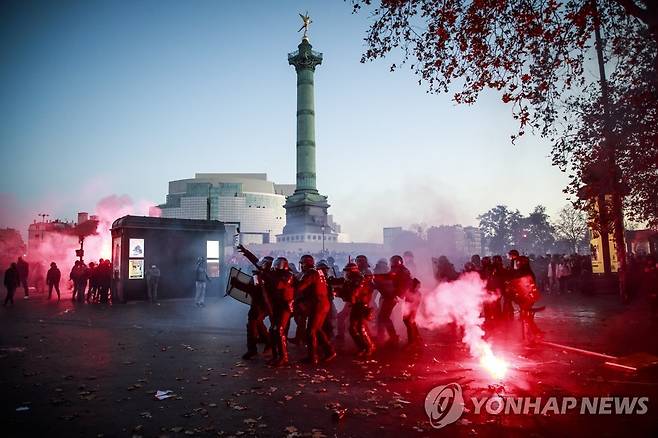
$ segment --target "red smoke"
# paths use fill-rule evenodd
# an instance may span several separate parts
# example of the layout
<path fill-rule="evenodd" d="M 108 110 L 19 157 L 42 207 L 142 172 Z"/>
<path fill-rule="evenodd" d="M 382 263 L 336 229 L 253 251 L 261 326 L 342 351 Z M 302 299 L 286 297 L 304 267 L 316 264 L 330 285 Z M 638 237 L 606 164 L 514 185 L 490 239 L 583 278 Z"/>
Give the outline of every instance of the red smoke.
<path fill-rule="evenodd" d="M 95 207 L 95 211 L 89 214 L 97 216 L 98 223 L 95 234 L 85 237 L 84 242 L 84 259 L 86 263 L 93 261 L 97 262 L 99 258 L 107 259 L 111 258 L 112 239 L 110 229 L 114 220 L 126 215 L 147 215 L 149 208 L 154 204 L 144 201 L 134 202 L 128 195 L 111 195 L 100 200 Z M 62 272 L 63 278 L 68 278 L 67 273 L 76 259 L 75 250 L 80 247 L 77 235 L 50 232 L 44 234 L 44 238 L 39 246 L 27 255 L 30 262 L 40 262 L 47 267 L 52 261 L 56 262 Z"/>

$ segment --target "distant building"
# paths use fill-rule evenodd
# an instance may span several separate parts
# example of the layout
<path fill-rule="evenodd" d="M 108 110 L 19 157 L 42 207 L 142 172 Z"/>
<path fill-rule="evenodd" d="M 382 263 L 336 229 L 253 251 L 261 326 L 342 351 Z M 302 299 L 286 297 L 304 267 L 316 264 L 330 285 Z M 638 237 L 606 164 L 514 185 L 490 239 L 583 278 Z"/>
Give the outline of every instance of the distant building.
<path fill-rule="evenodd" d="M 66 234 L 75 227 L 75 223 L 63 221 L 57 219 L 50 221 L 44 221 L 40 222 L 34 221 L 28 228 L 28 236 L 27 253 L 30 254 L 38 253 L 42 244 L 47 241 L 50 241 L 49 236 L 56 234 Z M 83 223 L 88 218 L 84 218 Z M 80 213 L 85 215 L 87 213 Z"/>
<path fill-rule="evenodd" d="M 404 231 L 402 227 L 383 227 L 383 241 L 384 245 L 387 249 L 391 249 L 394 245 L 397 239 Z"/>
<path fill-rule="evenodd" d="M 464 237 L 463 240 L 463 245 L 464 251 L 466 255 L 472 255 L 477 254 L 484 255 L 484 251 L 482 245 L 482 233 L 480 229 L 472 226 L 468 226 L 463 228 Z"/>
<path fill-rule="evenodd" d="M 460 225 L 442 225 L 429 228 L 427 232 L 427 236 L 428 244 L 433 253 L 437 255 L 445 255 L 449 257 L 463 258 L 467 258 L 475 254 L 483 254 L 482 241 L 482 234 L 479 228 L 470 226 L 463 227 Z"/>
<path fill-rule="evenodd" d="M 159 216 L 167 218 L 214 220 L 240 223 L 241 237 L 243 243 L 266 243 L 274 241 L 274 235 L 281 234 L 286 223 L 284 205 L 287 197 L 295 191 L 295 185 L 287 184 L 276 184 L 268 180 L 265 173 L 250 174 L 246 173 L 197 173 L 194 178 L 173 181 L 169 181 L 169 192 L 166 198 L 166 203 L 157 206 L 150 212 L 150 216 Z"/>
<path fill-rule="evenodd" d="M 18 230 L 11 228 L 0 229 L 0 268 L 4 270 L 8 267 L 11 262 L 15 262 L 18 257 L 25 255 L 26 250 L 26 246 Z"/>

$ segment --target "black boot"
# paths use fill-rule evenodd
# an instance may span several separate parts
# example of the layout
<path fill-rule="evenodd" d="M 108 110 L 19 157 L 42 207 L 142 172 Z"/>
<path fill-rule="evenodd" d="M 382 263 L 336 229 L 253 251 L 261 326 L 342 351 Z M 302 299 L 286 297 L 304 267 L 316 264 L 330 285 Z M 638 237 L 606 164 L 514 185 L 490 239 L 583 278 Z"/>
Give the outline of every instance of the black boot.
<path fill-rule="evenodd" d="M 272 365 L 276 367 L 280 367 L 288 365 L 289 362 L 287 346 L 287 338 L 283 334 L 277 337 L 278 344 L 279 356 L 277 359 Z"/>

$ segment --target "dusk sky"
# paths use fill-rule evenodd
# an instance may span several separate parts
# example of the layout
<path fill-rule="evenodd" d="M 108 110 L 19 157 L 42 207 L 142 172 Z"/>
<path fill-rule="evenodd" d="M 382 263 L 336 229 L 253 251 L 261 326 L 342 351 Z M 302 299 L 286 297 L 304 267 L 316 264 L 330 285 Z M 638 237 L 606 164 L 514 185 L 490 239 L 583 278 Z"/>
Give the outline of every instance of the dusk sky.
<path fill-rule="evenodd" d="M 93 212 L 97 201 L 108 195 L 128 195 L 136 202 L 163 203 L 169 180 L 193 177 L 195 172 L 266 172 L 275 183 L 295 182 L 295 70 L 287 63 L 287 53 L 294 51 L 301 38 L 299 13 L 308 10 L 313 20 L 309 34 L 311 45 L 325 57 L 315 74 L 318 187 L 332 205 L 330 212 L 355 241 L 381 240 L 381 227 L 415 223 L 476 225 L 476 215 L 502 203 L 526 213 L 536 204 L 545 204 L 553 215 L 567 202 L 562 191 L 568 178 L 550 164 L 548 144 L 531 135 L 512 145 L 509 140 L 516 127 L 509 108 L 496 94 L 485 95 L 476 106 L 456 106 L 449 95 L 430 95 L 407 68 L 390 73 L 388 65 L 399 60 L 399 52 L 382 62 L 360 64 L 364 36 L 369 22 L 367 13 L 351 14 L 351 4 L 340 0 L 304 1 L 61 1 L 4 1 L 0 7 L 0 140 L 4 164 L 0 179 L 1 225 L 24 229 L 40 212 L 71 220 L 79 210 Z"/>

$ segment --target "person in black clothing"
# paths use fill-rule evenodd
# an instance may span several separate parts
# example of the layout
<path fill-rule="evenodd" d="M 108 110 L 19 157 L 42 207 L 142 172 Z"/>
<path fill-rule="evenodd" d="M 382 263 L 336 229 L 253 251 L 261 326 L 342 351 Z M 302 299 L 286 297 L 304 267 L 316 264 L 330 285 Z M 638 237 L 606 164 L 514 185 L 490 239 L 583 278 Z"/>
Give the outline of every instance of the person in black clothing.
<path fill-rule="evenodd" d="M 243 359 L 248 360 L 253 358 L 258 355 L 257 345 L 259 340 L 265 341 L 266 347 L 266 351 L 271 349 L 272 344 L 270 334 L 264 324 L 264 319 L 272 314 L 271 307 L 269 301 L 269 293 L 272 286 L 272 280 L 270 271 L 272 266 L 273 258 L 268 256 L 259 260 L 257 256 L 240 244 L 236 249 L 243 254 L 256 268 L 253 281 L 247 285 L 239 282 L 236 278 L 232 279 L 232 284 L 239 287 L 248 292 L 251 298 L 251 305 L 248 313 L 247 330 L 247 352 L 243 355 Z"/>
<path fill-rule="evenodd" d="M 330 310 L 329 294 L 327 282 L 322 271 L 316 269 L 313 257 L 309 255 L 305 255 L 301 257 L 300 262 L 302 273 L 296 284 L 296 294 L 308 310 L 308 318 L 306 334 L 307 340 L 308 356 L 304 361 L 316 366 L 319 362 L 318 347 L 321 347 L 324 353 L 323 361 L 328 361 L 335 358 L 336 354 L 325 333 L 322 329 L 325 319 Z"/>
<path fill-rule="evenodd" d="M 391 280 L 391 289 L 379 290 L 382 295 L 377 321 L 378 331 L 378 338 L 382 341 L 384 333 L 388 334 L 388 344 L 395 346 L 399 344 L 399 339 L 392 321 L 391 316 L 399 298 L 404 297 L 412 286 L 412 278 L 410 272 L 404 265 L 404 260 L 400 255 L 395 255 L 390 258 L 390 271 L 386 274 L 379 274 L 375 277 Z"/>
<path fill-rule="evenodd" d="M 13 307 L 14 304 L 14 294 L 20 283 L 20 279 L 19 274 L 16 263 L 12 263 L 10 267 L 5 271 L 4 280 L 4 284 L 7 290 L 7 294 L 4 303 L 5 307 L 10 301 Z"/>
<path fill-rule="evenodd" d="M 88 266 L 89 272 L 89 286 L 86 297 L 86 302 L 93 302 L 96 300 L 98 293 L 98 282 L 99 270 L 97 266 L 94 262 L 90 262 Z"/>
<path fill-rule="evenodd" d="M 515 261 L 516 268 L 509 273 L 510 277 L 506 288 L 510 299 L 517 303 L 519 307 L 524 337 L 528 336 L 529 341 L 533 342 L 540 339 L 543 335 L 537 326 L 534 320 L 535 312 L 539 309 L 534 309 L 533 306 L 539 298 L 540 294 L 536 284 L 535 275 L 531 270 L 528 257 L 524 256 L 518 256 Z"/>
<path fill-rule="evenodd" d="M 349 332 L 358 350 L 358 356 L 369 357 L 374 351 L 374 344 L 371 339 L 368 331 L 367 324 L 371 317 L 372 311 L 370 304 L 374 290 L 372 279 L 362 272 L 357 264 L 351 262 L 344 267 L 345 279 L 342 289 L 342 297 L 345 301 L 350 303 L 349 328 Z"/>
<path fill-rule="evenodd" d="M 24 298 L 27 299 L 29 298 L 28 281 L 29 269 L 29 265 L 22 257 L 18 257 L 16 265 L 17 270 L 19 277 L 20 284 L 24 290 Z"/>
<path fill-rule="evenodd" d="M 417 278 L 413 278 L 411 287 L 406 291 L 403 297 L 404 301 L 403 314 L 403 322 L 407 331 L 407 340 L 409 346 L 420 346 L 422 342 L 416 320 L 416 316 L 422 300 L 422 296 L 420 291 L 421 283 Z"/>
<path fill-rule="evenodd" d="M 55 262 L 52 262 L 46 276 L 46 282 L 48 286 L 48 300 L 50 300 L 52 295 L 52 291 L 54 287 L 57 294 L 57 299 L 59 302 L 61 297 L 60 292 L 59 285 L 61 277 L 61 272 L 58 268 Z"/>
<path fill-rule="evenodd" d="M 98 277 L 97 279 L 98 283 L 98 289 L 99 301 L 102 303 L 107 303 L 109 299 L 109 291 L 112 281 L 112 266 L 110 260 L 102 260 L 97 267 Z"/>
<path fill-rule="evenodd" d="M 290 270 L 288 260 L 284 257 L 278 257 L 274 262 L 269 281 L 271 282 L 271 305 L 272 309 L 271 324 L 271 330 L 273 341 L 273 357 L 270 365 L 277 367 L 288 365 L 287 330 L 292 311 L 294 295 L 294 276 Z"/>

